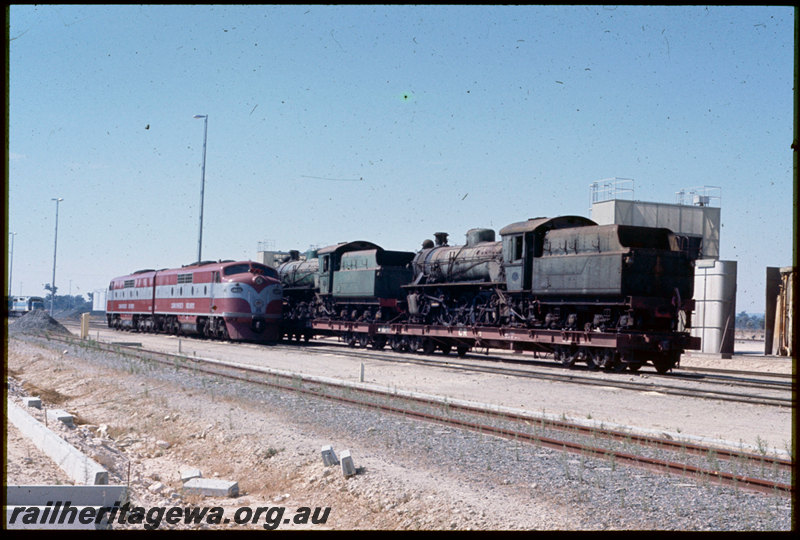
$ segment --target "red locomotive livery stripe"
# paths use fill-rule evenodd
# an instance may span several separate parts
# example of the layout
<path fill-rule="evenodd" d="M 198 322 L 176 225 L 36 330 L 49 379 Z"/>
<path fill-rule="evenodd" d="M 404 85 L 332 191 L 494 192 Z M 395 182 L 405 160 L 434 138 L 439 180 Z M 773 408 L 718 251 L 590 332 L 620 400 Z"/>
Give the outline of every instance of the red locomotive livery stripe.
<path fill-rule="evenodd" d="M 250 261 L 228 261 L 215 263 L 207 263 L 157 271 L 143 271 L 113 279 L 109 286 L 107 305 L 108 324 L 118 328 L 133 328 L 145 331 L 183 332 L 204 334 L 213 337 L 229 337 L 233 339 L 271 340 L 277 338 L 277 324 L 282 314 L 282 300 L 277 272 L 268 266 Z"/>

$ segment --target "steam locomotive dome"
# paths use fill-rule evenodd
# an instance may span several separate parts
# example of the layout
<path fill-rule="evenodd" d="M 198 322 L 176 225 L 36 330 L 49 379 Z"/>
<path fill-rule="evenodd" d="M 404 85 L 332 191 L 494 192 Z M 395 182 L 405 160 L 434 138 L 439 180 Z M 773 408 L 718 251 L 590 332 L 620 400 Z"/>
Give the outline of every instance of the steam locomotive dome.
<path fill-rule="evenodd" d="M 495 241 L 495 232 L 491 229 L 476 228 L 467 232 L 465 246 L 447 246 L 444 233 L 437 233 L 437 241 L 441 244 L 430 248 L 424 248 L 415 256 L 413 263 L 415 282 L 435 283 L 440 282 L 498 282 L 503 280 L 502 255 L 502 242 Z"/>

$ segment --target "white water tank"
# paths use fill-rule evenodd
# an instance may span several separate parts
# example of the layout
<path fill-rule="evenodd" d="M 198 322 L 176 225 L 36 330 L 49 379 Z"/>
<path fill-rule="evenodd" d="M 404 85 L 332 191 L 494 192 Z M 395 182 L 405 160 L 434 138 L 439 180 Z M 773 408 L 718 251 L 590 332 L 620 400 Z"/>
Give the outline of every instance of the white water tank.
<path fill-rule="evenodd" d="M 736 261 L 724 261 L 709 259 L 696 260 L 694 290 L 695 310 L 692 317 L 691 336 L 701 337 L 701 352 L 722 354 L 724 358 L 730 358 L 734 351 L 735 308 L 737 267 Z"/>

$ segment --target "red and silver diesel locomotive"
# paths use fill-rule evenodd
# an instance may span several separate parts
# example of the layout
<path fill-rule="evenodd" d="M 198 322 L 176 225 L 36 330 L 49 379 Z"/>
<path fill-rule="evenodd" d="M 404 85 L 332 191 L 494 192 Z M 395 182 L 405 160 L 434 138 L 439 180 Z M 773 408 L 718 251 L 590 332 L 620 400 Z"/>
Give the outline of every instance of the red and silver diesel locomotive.
<path fill-rule="evenodd" d="M 270 267 L 253 261 L 204 261 L 175 269 L 143 270 L 111 280 L 107 296 L 107 321 L 109 327 L 146 332 L 162 332 L 172 334 L 197 334 L 210 338 L 251 341 L 273 341 L 277 340 L 282 308 L 282 289 L 276 271 Z"/>

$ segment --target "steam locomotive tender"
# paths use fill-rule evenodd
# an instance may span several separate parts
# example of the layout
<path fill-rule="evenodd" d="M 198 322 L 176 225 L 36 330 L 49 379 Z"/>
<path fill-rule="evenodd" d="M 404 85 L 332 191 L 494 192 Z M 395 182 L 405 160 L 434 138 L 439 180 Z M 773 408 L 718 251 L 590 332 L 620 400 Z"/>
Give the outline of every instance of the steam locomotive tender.
<path fill-rule="evenodd" d="M 114 279 L 110 282 L 107 297 L 107 324 L 112 328 L 148 332 L 162 332 L 170 334 L 195 334 L 209 338 L 264 342 L 277 341 L 283 295 L 275 268 L 251 261 L 229 261 L 205 261 L 174 269 L 142 270 Z"/>

